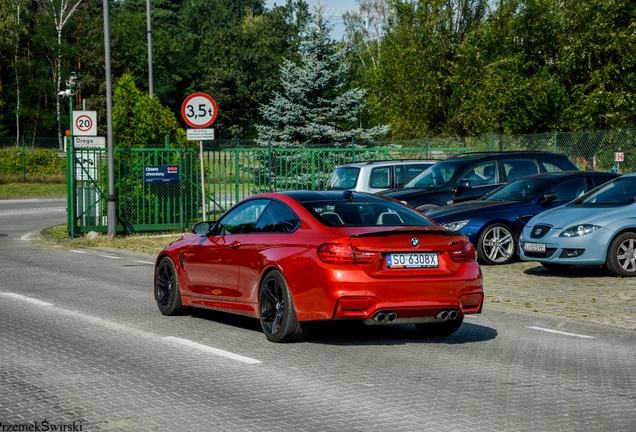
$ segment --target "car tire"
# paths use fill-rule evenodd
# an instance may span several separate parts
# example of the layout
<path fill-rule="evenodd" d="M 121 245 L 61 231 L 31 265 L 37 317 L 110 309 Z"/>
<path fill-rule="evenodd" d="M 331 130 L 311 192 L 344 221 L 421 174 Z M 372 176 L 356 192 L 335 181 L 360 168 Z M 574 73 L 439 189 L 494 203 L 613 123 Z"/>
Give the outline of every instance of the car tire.
<path fill-rule="evenodd" d="M 464 316 L 460 314 L 456 319 L 447 321 L 440 323 L 429 323 L 415 324 L 415 326 L 418 330 L 423 336 L 446 336 L 455 333 L 461 326 L 463 322 Z"/>
<path fill-rule="evenodd" d="M 279 271 L 273 270 L 268 273 L 263 279 L 261 283 L 259 297 L 259 307 L 261 328 L 269 341 L 279 343 L 301 341 L 307 335 L 307 323 L 300 323 L 297 319 L 292 298 L 287 284 L 283 276 Z"/>
<path fill-rule="evenodd" d="M 561 272 L 567 270 L 572 266 L 570 265 L 557 263 L 547 262 L 541 262 L 541 265 L 545 268 L 551 271 Z"/>
<path fill-rule="evenodd" d="M 508 264 L 515 258 L 516 242 L 516 236 L 513 230 L 505 224 L 496 223 L 488 226 L 483 230 L 479 237 L 477 246 L 478 250 L 478 259 L 481 264 L 490 265 L 497 265 Z"/>
<path fill-rule="evenodd" d="M 636 276 L 636 233 L 632 232 L 626 232 L 616 237 L 610 244 L 606 260 L 606 266 L 610 273 L 615 276 L 628 277 Z"/>
<path fill-rule="evenodd" d="M 155 296 L 157 305 L 160 311 L 164 315 L 178 315 L 183 313 L 186 309 L 182 303 L 179 283 L 174 264 L 171 258 L 166 255 L 159 263 L 155 271 Z"/>

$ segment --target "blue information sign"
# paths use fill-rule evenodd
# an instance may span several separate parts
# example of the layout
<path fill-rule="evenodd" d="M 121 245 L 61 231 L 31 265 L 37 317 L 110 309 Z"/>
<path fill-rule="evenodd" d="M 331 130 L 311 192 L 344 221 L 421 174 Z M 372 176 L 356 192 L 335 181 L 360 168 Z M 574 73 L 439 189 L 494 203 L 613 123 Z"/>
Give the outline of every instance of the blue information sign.
<path fill-rule="evenodd" d="M 179 166 L 144 166 L 144 183 L 174 183 L 179 182 Z"/>

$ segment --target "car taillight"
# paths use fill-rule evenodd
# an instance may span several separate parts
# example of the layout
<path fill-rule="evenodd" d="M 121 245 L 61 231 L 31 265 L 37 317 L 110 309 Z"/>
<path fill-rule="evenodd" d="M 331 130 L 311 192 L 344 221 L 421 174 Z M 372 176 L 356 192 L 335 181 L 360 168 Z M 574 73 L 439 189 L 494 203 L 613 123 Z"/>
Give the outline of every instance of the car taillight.
<path fill-rule="evenodd" d="M 452 260 L 452 261 L 460 263 L 464 262 L 475 261 L 477 260 L 477 252 L 475 246 L 471 243 L 466 243 L 462 249 L 455 251 L 449 251 L 449 254 Z"/>
<path fill-rule="evenodd" d="M 317 251 L 319 257 L 323 262 L 331 264 L 371 264 L 376 261 L 379 254 L 378 252 L 369 252 L 363 251 L 349 245 L 343 244 L 331 244 L 327 243 L 320 246 Z"/>

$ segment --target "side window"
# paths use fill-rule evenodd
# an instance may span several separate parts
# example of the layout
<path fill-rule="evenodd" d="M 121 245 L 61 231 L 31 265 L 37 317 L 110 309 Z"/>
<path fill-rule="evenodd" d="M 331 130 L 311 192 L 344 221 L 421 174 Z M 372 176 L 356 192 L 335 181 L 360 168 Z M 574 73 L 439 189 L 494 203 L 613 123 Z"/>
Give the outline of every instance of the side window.
<path fill-rule="evenodd" d="M 587 192 L 587 183 L 586 178 L 576 178 L 561 183 L 553 188 L 550 192 L 554 192 L 557 196 L 557 200 L 555 200 L 559 202 L 566 201 L 571 201 L 577 198 Z"/>
<path fill-rule="evenodd" d="M 230 211 L 226 216 L 222 218 L 214 229 L 211 235 L 222 235 L 248 233 L 254 229 L 257 221 L 267 206 L 271 202 L 268 200 L 252 200 L 244 203 Z"/>
<path fill-rule="evenodd" d="M 271 203 L 263 213 L 252 232 L 259 233 L 289 233 L 295 231 L 300 225 L 300 220 L 288 207 L 276 201 L 272 201 Z"/>
<path fill-rule="evenodd" d="M 563 171 L 561 168 L 551 163 L 547 162 L 541 162 L 546 172 L 559 172 Z"/>
<path fill-rule="evenodd" d="M 379 167 L 373 169 L 371 173 L 370 184 L 368 185 L 372 188 L 390 188 L 390 167 Z"/>
<path fill-rule="evenodd" d="M 538 166 L 534 160 L 516 159 L 510 160 L 504 160 L 504 164 L 507 177 L 507 181 L 511 181 L 516 179 L 522 177 L 534 174 L 539 173 L 539 169 Z"/>
<path fill-rule="evenodd" d="M 411 168 L 404 165 L 397 165 L 399 166 L 395 166 L 395 187 L 402 187 L 410 178 L 407 177 L 407 168 Z"/>
<path fill-rule="evenodd" d="M 498 183 L 498 179 L 497 168 L 496 162 L 492 161 L 475 166 L 469 170 L 462 176 L 462 180 L 470 181 L 472 187 L 484 185 L 489 185 Z"/>

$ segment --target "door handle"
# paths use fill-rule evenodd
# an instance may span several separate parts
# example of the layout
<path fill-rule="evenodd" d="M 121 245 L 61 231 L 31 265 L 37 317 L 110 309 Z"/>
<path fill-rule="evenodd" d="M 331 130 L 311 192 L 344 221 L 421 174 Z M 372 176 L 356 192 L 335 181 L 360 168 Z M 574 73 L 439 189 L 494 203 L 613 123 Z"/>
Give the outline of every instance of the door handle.
<path fill-rule="evenodd" d="M 234 241 L 233 243 L 229 244 L 229 247 L 233 249 L 236 249 L 242 246 L 242 244 L 238 241 Z"/>

